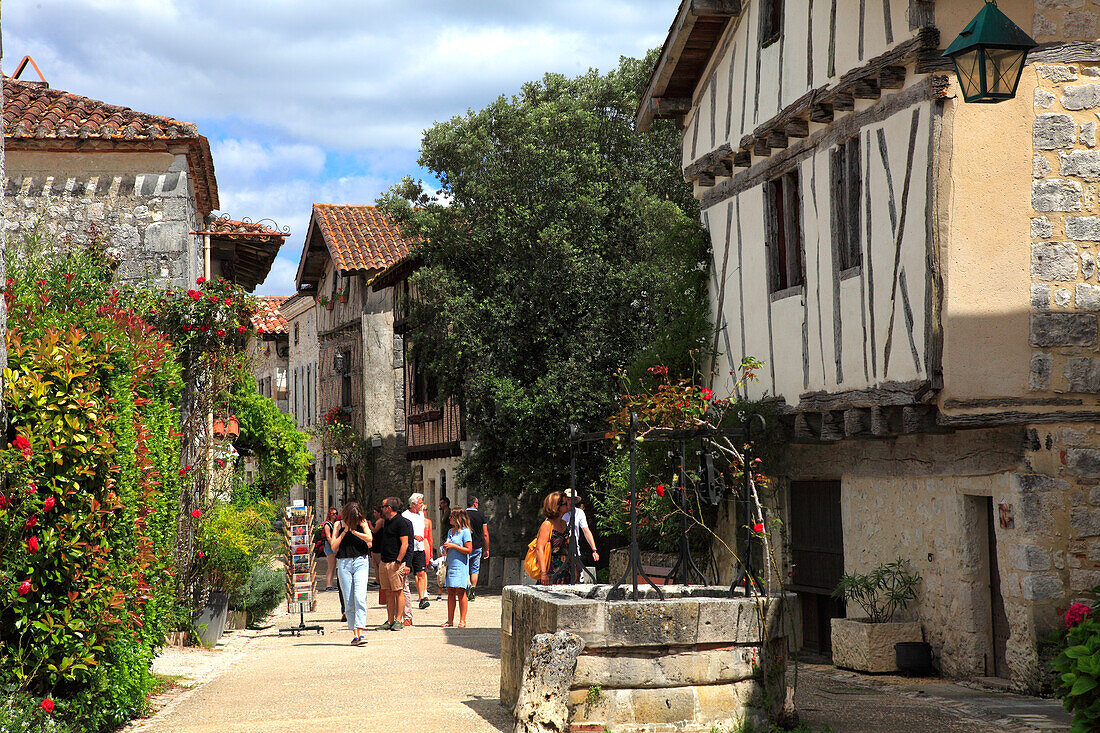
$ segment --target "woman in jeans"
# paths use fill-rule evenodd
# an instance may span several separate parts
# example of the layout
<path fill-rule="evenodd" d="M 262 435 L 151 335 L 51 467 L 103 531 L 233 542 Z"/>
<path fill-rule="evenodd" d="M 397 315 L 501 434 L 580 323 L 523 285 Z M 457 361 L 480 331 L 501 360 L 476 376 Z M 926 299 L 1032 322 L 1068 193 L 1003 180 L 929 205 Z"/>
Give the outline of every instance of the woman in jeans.
<path fill-rule="evenodd" d="M 363 635 L 366 625 L 366 598 L 369 579 L 370 555 L 373 538 L 369 522 L 361 513 L 358 503 L 350 502 L 344 506 L 341 519 L 335 526 L 332 536 L 331 544 L 336 553 L 340 587 L 344 601 L 348 627 L 353 633 L 352 645 L 358 645 L 364 642 Z"/>

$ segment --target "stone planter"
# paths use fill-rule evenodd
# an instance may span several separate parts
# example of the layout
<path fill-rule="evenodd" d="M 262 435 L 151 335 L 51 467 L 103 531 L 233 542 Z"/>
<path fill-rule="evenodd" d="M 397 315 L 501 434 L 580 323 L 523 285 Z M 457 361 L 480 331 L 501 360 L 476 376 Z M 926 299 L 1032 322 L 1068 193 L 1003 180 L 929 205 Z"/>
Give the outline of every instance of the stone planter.
<path fill-rule="evenodd" d="M 897 672 L 895 644 L 903 642 L 919 642 L 923 640 L 920 622 L 900 622 L 872 623 L 862 619 L 844 619 L 834 618 L 831 622 L 831 636 L 834 666 L 869 673 L 888 673 Z"/>
<path fill-rule="evenodd" d="M 777 719 L 786 698 L 785 657 L 787 631 L 782 602 L 794 603 L 791 595 L 760 600 L 729 596 L 726 588 L 665 586 L 666 599 L 662 601 L 647 587 L 640 601 L 624 601 L 621 588 L 615 600 L 607 600 L 608 586 L 575 585 L 571 586 L 507 586 L 502 595 L 501 702 L 518 713 L 539 704 L 539 692 L 523 687 L 525 663 L 535 635 L 571 632 L 584 641 L 570 680 L 561 683 L 568 696 L 564 703 L 573 730 L 609 732 L 667 730 L 708 732 L 745 723 L 764 730 Z M 765 670 L 765 643 L 773 664 Z M 592 590 L 595 598 L 585 597 Z"/>
<path fill-rule="evenodd" d="M 209 591 L 206 603 L 193 621 L 196 636 L 201 646 L 205 648 L 213 648 L 224 632 L 227 617 L 229 594 L 217 591 Z"/>

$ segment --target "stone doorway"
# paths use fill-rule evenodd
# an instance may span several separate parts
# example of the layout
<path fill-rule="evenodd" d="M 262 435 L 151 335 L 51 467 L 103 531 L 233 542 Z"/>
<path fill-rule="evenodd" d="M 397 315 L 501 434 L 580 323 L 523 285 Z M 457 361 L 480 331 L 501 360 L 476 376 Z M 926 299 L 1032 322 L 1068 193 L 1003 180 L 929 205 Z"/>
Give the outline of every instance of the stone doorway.
<path fill-rule="evenodd" d="M 987 672 L 996 677 L 1007 677 L 1008 671 L 1006 652 L 1010 628 L 1001 587 L 997 548 L 995 509 L 993 499 L 989 497 L 980 497 L 986 528 L 986 554 L 987 560 L 985 564 L 988 574 L 990 621 L 990 631 L 992 638 L 992 659 Z"/>
<path fill-rule="evenodd" d="M 831 658 L 831 618 L 844 618 L 846 614 L 843 601 L 832 598 L 831 594 L 843 572 L 843 533 L 841 509 L 841 481 L 792 481 L 789 490 L 792 574 L 789 589 L 799 595 L 802 620 L 802 648 Z"/>

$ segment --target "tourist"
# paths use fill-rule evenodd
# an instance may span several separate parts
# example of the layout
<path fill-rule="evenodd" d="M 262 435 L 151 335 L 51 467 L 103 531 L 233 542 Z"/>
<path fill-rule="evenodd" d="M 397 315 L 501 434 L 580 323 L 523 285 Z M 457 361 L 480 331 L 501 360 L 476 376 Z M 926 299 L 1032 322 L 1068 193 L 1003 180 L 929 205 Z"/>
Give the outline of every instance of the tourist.
<path fill-rule="evenodd" d="M 427 587 L 426 560 L 424 553 L 425 549 L 426 525 L 424 498 L 422 493 L 413 493 L 409 500 L 409 508 L 401 515 L 411 523 L 413 530 L 413 545 L 408 556 L 408 562 L 411 578 L 415 583 L 419 604 L 419 609 L 426 609 L 430 604 L 426 597 Z M 405 625 L 412 625 L 411 602 L 411 593 L 405 597 Z"/>
<path fill-rule="evenodd" d="M 380 630 L 402 631 L 403 625 L 401 620 L 404 613 L 405 600 L 403 594 L 403 588 L 410 569 L 405 565 L 406 555 L 411 549 L 413 538 L 413 527 L 407 519 L 400 515 L 401 501 L 395 497 L 387 497 L 383 502 L 382 510 L 384 521 L 380 543 L 380 563 L 378 575 L 381 588 L 385 591 L 387 614 L 387 622 L 376 628 Z"/>
<path fill-rule="evenodd" d="M 334 551 L 331 544 L 333 527 L 340 517 L 340 514 L 336 507 L 330 507 L 327 513 L 327 518 L 323 525 L 322 529 L 324 540 L 323 550 L 326 561 L 326 591 L 337 590 L 334 579 L 337 564 Z"/>
<path fill-rule="evenodd" d="M 474 551 L 470 554 L 470 584 L 467 590 L 467 596 L 470 601 L 475 600 L 476 590 L 480 569 L 481 559 L 488 558 L 489 550 L 489 534 L 486 519 L 479 509 L 479 499 L 475 496 L 469 496 L 467 512 L 469 519 Z"/>
<path fill-rule="evenodd" d="M 340 521 L 333 526 L 332 545 L 336 553 L 340 585 L 344 601 L 348 626 L 353 633 L 352 645 L 364 643 L 363 635 L 366 625 L 366 598 L 370 567 L 370 556 L 373 537 L 369 523 L 362 515 L 357 502 L 350 502 L 344 506 Z"/>
<path fill-rule="evenodd" d="M 536 558 L 539 568 L 540 577 L 539 581 L 541 585 L 550 585 L 552 577 L 556 583 L 564 583 L 564 577 L 557 574 L 559 569 L 567 562 L 567 527 L 561 518 L 566 504 L 562 492 L 556 491 L 551 493 L 544 499 L 542 511 L 544 519 L 537 536 L 536 551 Z"/>
<path fill-rule="evenodd" d="M 446 554 L 446 584 L 448 592 L 448 620 L 441 626 L 453 628 L 456 602 L 460 610 L 460 620 L 458 626 L 463 629 L 466 625 L 468 602 L 466 591 L 470 580 L 469 569 L 469 560 L 474 552 L 468 512 L 461 509 L 454 509 L 451 514 L 449 520 L 451 528 L 446 537 L 442 547 Z"/>
<path fill-rule="evenodd" d="M 565 489 L 564 494 L 564 499 L 567 510 L 561 518 L 568 527 L 571 522 L 571 515 L 576 514 L 573 524 L 574 539 L 579 555 L 580 547 L 580 539 L 582 532 L 592 551 L 592 559 L 594 563 L 599 561 L 599 556 L 593 534 L 589 526 L 586 514 L 583 508 L 583 501 L 579 495 L 574 495 L 573 489 Z M 575 570 L 573 574 L 574 583 L 579 579 L 579 570 Z"/>
<path fill-rule="evenodd" d="M 372 532 L 376 537 L 380 537 L 384 523 L 381 506 L 382 505 L 372 508 Z M 380 549 L 380 542 L 376 542 L 372 547 L 372 560 L 376 575 L 380 581 L 379 569 L 381 565 L 379 549 Z M 385 605 L 385 592 L 383 591 L 379 581 L 378 598 L 379 605 Z"/>
<path fill-rule="evenodd" d="M 439 499 L 440 527 L 440 547 L 444 540 L 450 524 L 449 518 L 451 510 L 449 498 L 444 495 Z M 440 585 L 436 600 L 440 601 L 442 596 L 443 586 Z M 443 555 L 443 550 L 440 548 L 440 554 Z"/>

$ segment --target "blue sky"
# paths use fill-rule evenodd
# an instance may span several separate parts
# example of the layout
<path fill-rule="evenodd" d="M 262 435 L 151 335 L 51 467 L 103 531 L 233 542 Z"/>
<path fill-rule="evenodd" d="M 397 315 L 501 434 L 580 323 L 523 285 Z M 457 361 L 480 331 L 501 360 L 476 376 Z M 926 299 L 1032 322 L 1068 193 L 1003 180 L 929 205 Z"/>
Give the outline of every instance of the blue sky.
<path fill-rule="evenodd" d="M 23 55 L 32 54 L 52 87 L 153 113 L 194 122 L 211 141 L 223 212 L 236 217 L 271 218 L 292 230 L 260 294 L 290 294 L 311 203 L 369 203 L 403 175 L 426 176 L 416 163 L 421 132 L 433 123 L 478 107 L 547 72 L 582 74 L 587 68 L 612 69 L 621 55 L 636 56 L 662 43 L 678 6 L 678 0 L 449 0 L 313 0 L 47 0 L 7 4 L 3 18 L 4 69 L 10 71 Z"/>

